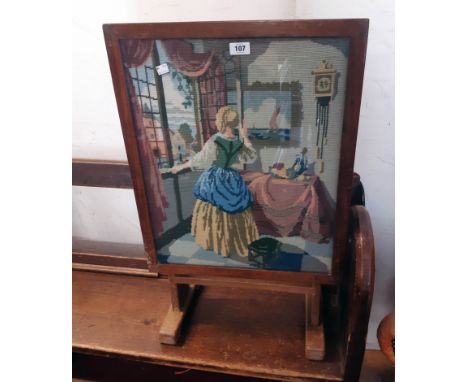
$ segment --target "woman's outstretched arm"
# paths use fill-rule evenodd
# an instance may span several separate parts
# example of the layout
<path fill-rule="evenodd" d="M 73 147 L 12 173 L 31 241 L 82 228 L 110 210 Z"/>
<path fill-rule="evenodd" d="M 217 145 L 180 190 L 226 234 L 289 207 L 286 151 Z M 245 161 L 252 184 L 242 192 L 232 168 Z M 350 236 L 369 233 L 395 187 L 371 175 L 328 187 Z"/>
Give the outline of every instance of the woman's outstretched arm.
<path fill-rule="evenodd" d="M 190 168 L 191 168 L 192 164 L 190 159 L 189 161 L 185 162 L 182 164 L 176 165 L 174 166 L 170 169 L 171 173 L 175 174 L 185 169 Z"/>
<path fill-rule="evenodd" d="M 188 161 L 182 164 L 174 166 L 169 170 L 174 174 L 188 168 L 195 169 L 205 169 L 211 166 L 216 159 L 216 146 L 214 142 L 215 136 L 212 136 L 204 145 L 201 150 L 197 153 Z"/>
<path fill-rule="evenodd" d="M 246 123 L 244 119 L 241 127 L 239 131 L 239 135 L 244 145 L 242 149 L 239 154 L 239 158 L 241 163 L 245 164 L 249 164 L 254 163 L 257 159 L 257 153 L 250 140 L 248 137 L 248 128 Z"/>

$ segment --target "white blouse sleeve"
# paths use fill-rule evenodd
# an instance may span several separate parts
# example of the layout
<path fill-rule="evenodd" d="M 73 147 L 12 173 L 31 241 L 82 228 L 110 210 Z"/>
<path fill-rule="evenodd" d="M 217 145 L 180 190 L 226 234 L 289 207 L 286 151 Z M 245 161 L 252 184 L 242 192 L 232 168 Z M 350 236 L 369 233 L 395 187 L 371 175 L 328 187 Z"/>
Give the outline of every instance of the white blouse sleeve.
<path fill-rule="evenodd" d="M 216 159 L 217 153 L 217 149 L 216 145 L 214 141 L 215 136 L 212 136 L 204 145 L 201 150 L 192 157 L 191 162 L 191 170 L 203 170 L 209 168 L 213 163 Z"/>
<path fill-rule="evenodd" d="M 239 159 L 240 163 L 245 164 L 250 164 L 255 162 L 257 158 L 257 153 L 255 149 L 251 143 L 249 144 L 244 144 L 239 154 Z"/>

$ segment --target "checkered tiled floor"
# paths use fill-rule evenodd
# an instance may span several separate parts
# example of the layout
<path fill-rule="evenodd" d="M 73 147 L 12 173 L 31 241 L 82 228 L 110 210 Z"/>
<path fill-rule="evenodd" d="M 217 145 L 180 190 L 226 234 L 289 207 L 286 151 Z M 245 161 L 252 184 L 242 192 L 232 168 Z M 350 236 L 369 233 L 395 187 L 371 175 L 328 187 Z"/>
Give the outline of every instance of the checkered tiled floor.
<path fill-rule="evenodd" d="M 195 243 L 192 234 L 188 233 L 167 245 L 158 251 L 159 260 L 163 263 L 221 266 L 243 268 L 257 268 L 254 264 L 249 264 L 248 259 L 237 256 L 226 258 L 217 255 L 213 252 L 202 249 Z M 331 261 L 333 246 L 332 242 L 325 244 L 316 244 L 306 241 L 299 237 L 286 237 L 282 238 L 276 238 L 283 243 L 281 247 L 282 256 L 292 256 L 300 262 L 300 271 L 329 272 L 331 268 Z"/>

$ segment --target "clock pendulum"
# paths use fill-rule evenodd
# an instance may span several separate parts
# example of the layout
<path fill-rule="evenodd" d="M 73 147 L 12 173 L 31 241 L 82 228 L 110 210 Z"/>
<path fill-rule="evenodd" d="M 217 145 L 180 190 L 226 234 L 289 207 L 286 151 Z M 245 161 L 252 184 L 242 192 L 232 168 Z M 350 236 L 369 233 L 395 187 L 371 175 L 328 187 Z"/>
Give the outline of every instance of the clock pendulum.
<path fill-rule="evenodd" d="M 316 137 L 315 156 L 318 172 L 323 174 L 324 168 L 323 155 L 324 147 L 327 143 L 327 139 L 329 115 L 329 105 L 335 89 L 336 71 L 333 66 L 324 59 L 317 70 L 311 71 L 315 78 L 314 86 L 316 98 Z"/>

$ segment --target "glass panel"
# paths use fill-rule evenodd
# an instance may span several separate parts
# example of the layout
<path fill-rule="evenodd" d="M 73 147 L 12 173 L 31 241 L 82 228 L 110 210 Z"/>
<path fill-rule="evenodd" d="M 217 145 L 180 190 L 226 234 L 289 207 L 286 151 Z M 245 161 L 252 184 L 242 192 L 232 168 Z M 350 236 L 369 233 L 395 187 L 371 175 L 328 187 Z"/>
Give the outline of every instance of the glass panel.
<path fill-rule="evenodd" d="M 158 187 L 156 212 L 163 222 L 157 243 L 159 262 L 290 271 L 330 272 L 333 247 L 335 209 L 345 94 L 349 40 L 344 38 L 262 38 L 258 39 L 203 39 L 154 41 L 152 45 L 142 40 L 139 52 L 147 50 L 148 58 L 142 65 L 136 58 L 129 58 L 137 68 L 129 71 L 132 77 L 139 76 L 134 90 L 141 104 L 133 104 L 137 115 L 142 115 L 147 141 L 156 157 L 154 170 L 148 175 Z"/>

